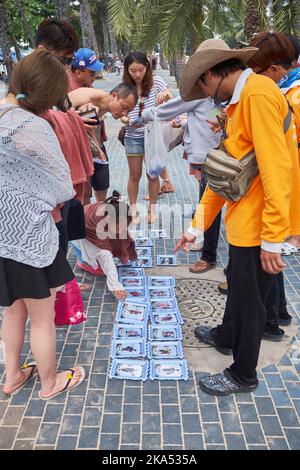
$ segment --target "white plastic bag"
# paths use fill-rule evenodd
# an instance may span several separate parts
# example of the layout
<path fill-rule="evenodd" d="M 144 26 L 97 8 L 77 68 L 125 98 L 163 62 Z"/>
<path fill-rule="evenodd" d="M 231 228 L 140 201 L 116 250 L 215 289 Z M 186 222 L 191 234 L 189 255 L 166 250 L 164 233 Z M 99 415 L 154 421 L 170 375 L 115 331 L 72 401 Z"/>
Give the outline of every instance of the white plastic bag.
<path fill-rule="evenodd" d="M 166 167 L 168 155 L 168 151 L 165 144 L 163 136 L 162 128 L 162 124 L 158 117 L 157 117 L 156 108 L 154 111 L 154 120 L 145 126 L 145 161 L 147 173 L 152 179 L 160 175 L 163 169 Z"/>

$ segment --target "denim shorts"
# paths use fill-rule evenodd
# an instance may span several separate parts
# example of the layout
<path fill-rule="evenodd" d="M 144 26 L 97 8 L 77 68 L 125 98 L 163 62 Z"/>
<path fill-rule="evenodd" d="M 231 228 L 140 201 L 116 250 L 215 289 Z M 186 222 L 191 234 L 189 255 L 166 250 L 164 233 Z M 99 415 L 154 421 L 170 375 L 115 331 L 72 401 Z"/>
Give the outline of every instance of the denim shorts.
<path fill-rule="evenodd" d="M 144 138 L 137 138 L 125 137 L 124 145 L 125 147 L 125 152 L 127 156 L 144 155 Z"/>

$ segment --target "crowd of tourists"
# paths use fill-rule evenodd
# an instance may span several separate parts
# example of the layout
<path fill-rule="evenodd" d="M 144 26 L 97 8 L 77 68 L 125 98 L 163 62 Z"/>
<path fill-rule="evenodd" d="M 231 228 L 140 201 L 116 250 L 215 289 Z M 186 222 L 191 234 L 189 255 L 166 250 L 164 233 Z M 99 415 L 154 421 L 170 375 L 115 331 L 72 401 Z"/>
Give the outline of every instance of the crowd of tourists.
<path fill-rule="evenodd" d="M 93 87 L 93 82 L 104 67 L 91 49 L 79 47 L 77 34 L 67 22 L 47 18 L 37 28 L 35 50 L 15 65 L 6 96 L 0 103 L 0 305 L 4 308 L 1 335 L 5 356 L 5 381 L 3 389 L 7 395 L 15 395 L 38 375 L 41 383 L 39 399 L 46 400 L 80 385 L 86 376 L 81 364 L 60 372 L 56 371 L 55 302 L 57 291 L 75 278 L 66 258 L 70 240 L 92 269 L 101 268 L 107 279 L 108 287 L 120 301 L 125 299 L 125 291 L 118 278 L 114 257 L 124 262 L 136 259 L 135 244 L 128 227 L 141 222 L 137 207 L 145 153 L 145 126 L 155 118 L 171 122 L 173 127 L 182 129 L 183 154 L 189 165 L 185 178 L 195 177 L 199 183 L 200 201 L 190 227 L 182 236 L 174 250 L 188 250 L 203 243 L 201 258 L 189 271 L 201 274 L 215 267 L 222 209 L 226 203 L 225 225 L 229 249 L 229 261 L 226 271 L 227 284 L 223 288 L 228 295 L 222 324 L 214 328 L 199 326 L 194 333 L 200 340 L 214 347 L 222 354 L 233 355 L 232 365 L 227 369 L 201 379 L 198 386 L 211 396 L 251 392 L 258 386 L 257 366 L 262 338 L 280 342 L 285 333 L 281 328 L 291 322 L 285 297 L 283 272 L 286 266 L 282 257 L 300 251 L 300 177 L 299 158 L 300 136 L 300 67 L 298 63 L 300 48 L 296 39 L 276 32 L 263 32 L 256 35 L 247 47 L 232 49 L 220 38 L 203 41 L 187 63 L 180 84 L 180 96 L 174 98 L 165 81 L 156 72 L 156 59 L 140 51 L 131 52 L 122 60 L 116 58 L 115 68 L 121 82 L 109 93 Z M 115 189 L 109 173 L 109 157 L 105 145 L 107 138 L 103 117 L 107 113 L 123 124 L 118 138 L 123 142 L 129 170 L 128 189 L 128 204 L 116 190 L 107 199 L 109 188 Z M 155 224 L 158 195 L 175 191 L 166 166 L 158 176 L 148 177 L 149 195 L 148 224 Z M 19 365 L 28 317 L 30 321 L 30 339 L 33 361 Z M 90 286 L 79 283 L 78 287 L 82 292 Z M 211 118 L 214 111 L 218 119 Z"/>

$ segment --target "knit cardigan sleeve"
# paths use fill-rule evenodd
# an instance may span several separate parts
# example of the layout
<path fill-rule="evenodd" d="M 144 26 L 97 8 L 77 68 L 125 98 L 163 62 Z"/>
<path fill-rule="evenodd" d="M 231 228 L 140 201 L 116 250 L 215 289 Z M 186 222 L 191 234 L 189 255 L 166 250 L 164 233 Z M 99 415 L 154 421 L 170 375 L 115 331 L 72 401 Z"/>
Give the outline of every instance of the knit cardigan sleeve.
<path fill-rule="evenodd" d="M 20 156 L 24 157 L 24 164 L 22 177 L 30 181 L 30 177 L 37 178 L 36 185 L 30 183 L 27 187 L 32 189 L 34 193 L 41 185 L 37 183 L 42 183 L 43 190 L 38 194 L 54 207 L 58 204 L 68 201 L 75 195 L 71 178 L 69 167 L 62 152 L 57 138 L 51 126 L 46 120 L 26 112 L 26 116 L 23 115 L 19 125 L 14 127 L 10 134 L 12 145 Z M 23 114 L 23 110 L 19 109 L 13 111 L 11 118 L 14 119 L 14 114 Z"/>

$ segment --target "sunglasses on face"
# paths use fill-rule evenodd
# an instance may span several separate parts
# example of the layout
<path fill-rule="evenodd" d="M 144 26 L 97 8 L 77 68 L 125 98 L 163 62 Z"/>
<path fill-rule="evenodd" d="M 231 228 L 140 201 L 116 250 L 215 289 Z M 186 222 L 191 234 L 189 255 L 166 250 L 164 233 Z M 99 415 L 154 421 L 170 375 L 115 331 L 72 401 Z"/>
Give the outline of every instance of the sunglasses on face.
<path fill-rule="evenodd" d="M 143 111 L 145 106 L 144 102 L 140 101 L 139 104 L 139 117 L 141 117 Z"/>

